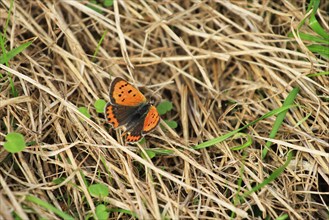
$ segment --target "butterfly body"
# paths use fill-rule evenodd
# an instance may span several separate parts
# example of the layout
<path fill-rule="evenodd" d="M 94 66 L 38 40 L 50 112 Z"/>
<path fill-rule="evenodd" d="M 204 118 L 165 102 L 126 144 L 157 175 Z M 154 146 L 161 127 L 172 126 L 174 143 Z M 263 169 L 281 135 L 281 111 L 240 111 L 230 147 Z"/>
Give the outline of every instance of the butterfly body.
<path fill-rule="evenodd" d="M 136 142 L 140 140 L 143 135 L 153 130 L 158 124 L 160 120 L 159 114 L 156 109 L 152 104 L 148 103 L 145 97 L 140 91 L 125 80 L 121 78 L 117 77 L 112 81 L 110 89 L 110 102 L 106 104 L 105 110 L 105 114 L 108 121 L 115 129 L 119 127 L 125 127 L 127 135 L 126 141 L 131 142 Z"/>

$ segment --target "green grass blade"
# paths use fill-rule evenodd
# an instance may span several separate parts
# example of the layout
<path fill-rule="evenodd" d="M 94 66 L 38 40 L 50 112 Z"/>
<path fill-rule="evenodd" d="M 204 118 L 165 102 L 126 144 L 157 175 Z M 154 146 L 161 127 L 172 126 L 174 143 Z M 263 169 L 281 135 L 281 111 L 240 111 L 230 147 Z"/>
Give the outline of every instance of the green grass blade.
<path fill-rule="evenodd" d="M 315 19 L 315 15 L 310 16 L 309 25 L 313 31 L 317 33 L 319 35 L 323 37 L 324 39 L 329 40 L 329 35 L 322 27 L 318 22 L 316 18 Z"/>
<path fill-rule="evenodd" d="M 2 48 L 3 52 L 3 53 L 0 57 L 0 63 L 3 64 L 7 63 L 7 62 L 18 54 L 20 53 L 32 44 L 32 41 L 28 42 L 26 42 L 17 47 L 12 50 L 8 52 L 4 52 L 4 48 Z"/>
<path fill-rule="evenodd" d="M 313 9 L 317 9 L 320 2 L 319 0 L 310 0 L 310 1 L 307 7 L 306 13 L 308 13 L 311 9 L 315 8 Z M 315 10 L 312 12 L 314 13 L 317 11 Z"/>
<path fill-rule="evenodd" d="M 313 44 L 308 46 L 307 47 L 310 51 L 319 53 L 323 53 L 327 55 L 329 55 L 329 47 L 322 46 L 320 45 Z"/>
<path fill-rule="evenodd" d="M 175 152 L 172 150 L 163 149 L 155 148 L 151 148 L 147 149 L 147 151 L 152 152 L 158 155 L 171 155 Z"/>
<path fill-rule="evenodd" d="M 251 136 L 247 134 L 243 133 L 238 133 L 232 138 L 237 138 L 241 136 L 247 137 L 247 141 L 241 145 L 240 146 L 236 146 L 231 148 L 229 148 L 233 151 L 241 150 L 252 145 L 253 142 Z"/>
<path fill-rule="evenodd" d="M 94 62 L 99 51 L 99 49 L 105 37 L 108 32 L 107 29 L 103 34 L 101 38 L 98 43 L 97 47 L 93 55 L 92 60 Z"/>
<path fill-rule="evenodd" d="M 329 47 L 327 47 L 319 45 L 310 45 L 306 47 L 311 51 L 311 52 L 320 54 L 322 56 L 326 58 L 329 58 Z"/>
<path fill-rule="evenodd" d="M 274 171 L 273 172 L 270 176 L 261 183 L 252 188 L 251 190 L 243 194 L 244 197 L 246 197 L 250 195 L 252 193 L 258 190 L 267 185 L 281 175 L 281 174 L 289 164 L 293 156 L 292 151 L 289 151 L 288 155 L 287 160 L 284 165 L 280 167 Z"/>
<path fill-rule="evenodd" d="M 236 192 L 234 197 L 232 198 L 234 206 L 238 207 L 241 203 L 243 203 L 242 199 L 244 199 L 240 194 L 242 187 L 243 182 L 243 178 L 242 177 L 244 173 L 245 163 L 246 157 L 247 157 L 245 152 L 243 152 L 243 156 L 241 161 L 242 165 L 239 170 L 239 176 L 240 176 L 237 182 L 238 187 L 237 192 Z M 236 217 L 236 213 L 234 212 L 232 212 L 231 215 L 231 219 L 234 219 Z"/>
<path fill-rule="evenodd" d="M 247 127 L 251 126 L 264 119 L 280 113 L 281 112 L 289 109 L 294 106 L 292 105 L 288 106 L 283 106 L 279 108 L 275 109 L 268 113 L 264 115 L 250 123 L 240 128 L 228 133 L 224 135 L 207 141 L 193 147 L 193 149 L 202 149 L 207 147 L 212 146 L 221 142 L 231 137 L 242 130 L 246 129 Z"/>
<path fill-rule="evenodd" d="M 0 62 L 1 64 L 1 59 L 7 60 L 5 59 L 7 59 L 7 51 L 5 47 L 6 41 L 5 37 L 0 33 L 0 46 L 2 54 L 0 57 Z M 3 78 L 3 76 L 0 72 L 0 78 Z"/>
<path fill-rule="evenodd" d="M 309 77 L 316 77 L 324 75 L 329 75 L 329 71 L 325 71 L 323 72 L 322 72 L 311 74 L 306 75 Z"/>
<path fill-rule="evenodd" d="M 68 220 L 74 220 L 74 218 L 73 217 L 58 209 L 52 205 L 36 197 L 29 195 L 27 195 L 26 198 L 26 200 L 34 203 L 54 213 L 63 219 Z"/>
<path fill-rule="evenodd" d="M 10 5 L 6 21 L 5 26 L 3 30 L 3 31 L 4 37 L 7 30 L 9 24 L 11 12 L 13 7 L 14 1 L 15 0 L 11 0 L 10 3 Z"/>
<path fill-rule="evenodd" d="M 271 131 L 269 135 L 269 138 L 274 139 L 278 131 L 282 124 L 287 112 L 288 112 L 288 109 L 279 113 L 275 121 Z M 290 106 L 293 104 L 296 97 L 299 91 L 299 88 L 294 88 L 289 94 L 285 100 L 283 104 L 283 106 Z M 265 158 L 266 154 L 267 154 L 268 150 L 272 144 L 272 142 L 268 141 L 267 141 L 265 145 L 266 146 L 262 153 L 262 158 Z"/>
<path fill-rule="evenodd" d="M 313 15 L 314 15 L 318 9 L 318 8 L 320 4 L 320 0 L 312 0 L 309 5 L 309 7 L 310 5 L 312 9 L 313 8 L 312 16 Z"/>
<path fill-rule="evenodd" d="M 296 123 L 296 125 L 294 125 L 294 128 L 297 128 L 309 118 L 312 114 L 312 112 L 309 113 L 303 118 Z"/>
<path fill-rule="evenodd" d="M 302 39 L 304 41 L 310 41 L 319 43 L 328 44 L 329 46 L 329 41 L 314 35 L 303 33 L 300 32 L 299 35 L 300 39 Z M 288 36 L 289 37 L 293 38 L 294 37 L 292 33 L 289 33 Z"/>

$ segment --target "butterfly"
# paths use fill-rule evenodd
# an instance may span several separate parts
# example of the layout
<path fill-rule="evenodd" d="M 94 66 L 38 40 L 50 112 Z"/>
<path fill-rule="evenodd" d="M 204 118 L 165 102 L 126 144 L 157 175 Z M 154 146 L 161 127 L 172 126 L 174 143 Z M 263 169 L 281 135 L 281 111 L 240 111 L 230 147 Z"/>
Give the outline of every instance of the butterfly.
<path fill-rule="evenodd" d="M 106 119 L 113 127 L 115 129 L 119 127 L 124 127 L 126 131 L 124 132 L 127 134 L 126 141 L 129 142 L 136 142 L 140 140 L 144 135 L 155 129 L 158 124 L 160 120 L 159 114 L 155 106 L 154 106 L 148 102 L 143 94 L 136 88 L 125 80 L 117 76 L 111 83 L 109 97 L 110 95 L 110 102 L 106 103 L 105 112 Z"/>

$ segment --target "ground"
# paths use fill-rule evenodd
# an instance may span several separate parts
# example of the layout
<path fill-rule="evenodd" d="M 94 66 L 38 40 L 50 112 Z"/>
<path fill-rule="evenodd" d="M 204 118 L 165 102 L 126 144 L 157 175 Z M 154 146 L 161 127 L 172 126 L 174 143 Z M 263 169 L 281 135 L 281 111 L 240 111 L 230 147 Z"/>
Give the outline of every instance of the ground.
<path fill-rule="evenodd" d="M 328 76 L 329 2 L 321 1 L 317 9 L 317 1 L 263 1 L 167 0 L 78 1 L 64 0 L 45 1 L 1 0 L 0 5 L 1 48 L 0 60 L 0 216 L 4 219 L 13 219 L 18 216 L 22 219 L 119 219 L 325 219 L 329 219 L 329 80 Z M 161 117 L 160 125 L 137 144 L 126 143 L 123 128 L 114 130 L 104 117 L 103 107 L 110 99 L 109 92 L 111 81 L 116 77 L 122 77 L 138 89 L 157 107 Z M 7 135 L 13 133 L 15 139 L 24 138 L 23 148 L 12 153 L 9 148 L 19 146 Z"/>

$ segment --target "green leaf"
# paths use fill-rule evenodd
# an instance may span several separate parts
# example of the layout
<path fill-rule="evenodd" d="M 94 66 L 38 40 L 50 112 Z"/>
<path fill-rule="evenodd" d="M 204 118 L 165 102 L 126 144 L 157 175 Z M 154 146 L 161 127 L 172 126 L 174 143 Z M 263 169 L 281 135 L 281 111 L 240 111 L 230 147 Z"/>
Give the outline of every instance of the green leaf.
<path fill-rule="evenodd" d="M 78 111 L 88 118 L 89 118 L 90 120 L 91 116 L 89 113 L 87 108 L 85 107 L 80 107 L 79 106 Z"/>
<path fill-rule="evenodd" d="M 111 7 L 113 4 L 113 0 L 104 0 L 103 6 L 104 5 L 106 7 Z"/>
<path fill-rule="evenodd" d="M 166 120 L 164 120 L 165 122 L 169 127 L 174 129 L 177 128 L 178 125 L 176 121 Z"/>
<path fill-rule="evenodd" d="M 109 219 L 109 212 L 107 210 L 105 205 L 103 204 L 101 204 L 97 206 L 95 212 L 98 219 L 101 220 Z"/>
<path fill-rule="evenodd" d="M 171 110 L 172 110 L 173 107 L 172 102 L 166 101 L 164 101 L 160 103 L 157 107 L 157 109 L 160 115 L 162 115 Z"/>
<path fill-rule="evenodd" d="M 25 149 L 26 145 L 25 140 L 24 142 L 24 137 L 22 134 L 13 132 L 8 134 L 7 134 L 5 138 L 8 141 L 4 143 L 4 147 L 8 152 L 15 153 L 19 152 Z"/>
<path fill-rule="evenodd" d="M 24 50 L 33 43 L 31 42 L 27 42 L 15 48 L 10 51 L 5 53 L 6 52 L 2 51 L 3 53 L 0 57 L 0 63 L 3 64 L 7 63 L 7 62 L 18 54 L 22 52 Z"/>
<path fill-rule="evenodd" d="M 151 150 L 145 149 L 145 151 L 147 155 L 150 159 L 154 158 L 156 155 L 156 153 L 155 152 Z M 144 154 L 141 155 L 143 156 L 141 157 L 146 158 Z"/>
<path fill-rule="evenodd" d="M 89 0 L 90 4 L 87 4 L 87 8 L 88 7 L 93 10 L 101 14 L 103 13 L 103 11 L 97 7 L 95 7 L 97 6 L 95 5 L 100 6 L 97 2 L 96 0 L 90 0 L 90 2 Z"/>
<path fill-rule="evenodd" d="M 107 186 L 103 184 L 93 184 L 88 187 L 88 190 L 91 196 L 96 197 L 104 197 L 108 196 L 109 192 L 109 190 Z"/>
<path fill-rule="evenodd" d="M 101 99 L 99 99 L 95 101 L 94 106 L 96 110 L 97 113 L 104 113 L 104 111 L 106 104 L 107 104 L 105 100 Z"/>

